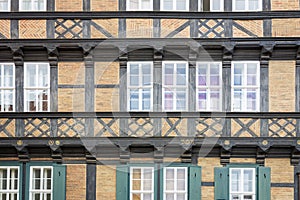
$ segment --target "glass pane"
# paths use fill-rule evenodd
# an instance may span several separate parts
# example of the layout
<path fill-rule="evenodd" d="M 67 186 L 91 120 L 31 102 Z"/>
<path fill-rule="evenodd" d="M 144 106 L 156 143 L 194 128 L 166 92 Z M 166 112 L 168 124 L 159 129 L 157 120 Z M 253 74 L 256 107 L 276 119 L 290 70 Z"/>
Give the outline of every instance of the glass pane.
<path fill-rule="evenodd" d="M 139 91 L 137 90 L 130 90 L 130 110 L 138 110 L 139 108 Z"/>
<path fill-rule="evenodd" d="M 143 85 L 151 85 L 151 65 L 149 64 L 144 64 L 142 68 L 143 80 L 142 79 Z"/>
<path fill-rule="evenodd" d="M 179 110 L 185 110 L 186 108 L 186 92 L 183 88 L 182 90 L 177 90 L 176 93 L 176 100 L 177 98 L 176 105 L 176 109 Z"/>
<path fill-rule="evenodd" d="M 173 0 L 163 0 L 163 10 L 173 10 Z"/>
<path fill-rule="evenodd" d="M 170 180 L 168 179 L 174 179 L 174 169 L 167 168 L 166 171 L 166 179 Z"/>
<path fill-rule="evenodd" d="M 142 7 L 140 8 L 146 10 L 144 9 L 149 9 L 153 6 L 150 5 L 150 0 L 142 0 L 141 6 Z"/>
<path fill-rule="evenodd" d="M 133 176 L 132 174 L 133 178 L 134 179 L 141 179 L 141 169 L 134 169 L 132 170 Z"/>
<path fill-rule="evenodd" d="M 39 80 L 38 86 L 41 87 L 46 87 L 50 86 L 48 84 L 48 66 L 43 64 L 44 65 L 39 65 L 38 74 L 38 82 Z"/>
<path fill-rule="evenodd" d="M 47 200 L 51 200 L 51 194 L 47 194 L 46 197 L 47 195 Z"/>
<path fill-rule="evenodd" d="M 9 11 L 10 9 L 8 7 L 8 0 L 1 0 L 0 3 L 0 11 Z"/>
<path fill-rule="evenodd" d="M 207 101 L 206 90 L 198 90 L 198 108 L 201 110 L 206 110 L 207 108 Z"/>
<path fill-rule="evenodd" d="M 210 102 L 211 110 L 220 110 L 220 91 L 218 90 L 212 90 L 210 94 Z"/>
<path fill-rule="evenodd" d="M 141 181 L 139 180 L 133 180 L 132 183 L 132 189 L 135 190 L 141 190 Z"/>
<path fill-rule="evenodd" d="M 26 82 L 28 87 L 36 87 L 38 83 L 36 81 L 36 66 L 31 64 L 29 65 L 27 65 L 27 78 L 26 76 L 27 81 Z"/>
<path fill-rule="evenodd" d="M 34 0 L 34 10 L 39 11 L 45 10 L 44 9 L 44 2 L 45 4 L 44 0 Z"/>
<path fill-rule="evenodd" d="M 177 179 L 183 179 L 184 181 L 185 177 L 185 171 L 187 170 L 183 169 L 177 169 Z"/>
<path fill-rule="evenodd" d="M 238 192 L 240 191 L 239 184 L 241 175 L 241 171 L 238 169 L 233 169 L 231 172 L 231 178 L 230 176 L 231 182 L 231 191 L 234 192 Z"/>
<path fill-rule="evenodd" d="M 151 180 L 152 178 L 152 169 L 144 169 L 144 179 L 146 179 Z"/>
<path fill-rule="evenodd" d="M 234 111 L 238 111 L 242 110 L 242 90 L 240 89 L 235 89 L 234 92 L 234 100 L 233 109 Z"/>
<path fill-rule="evenodd" d="M 243 71 L 242 73 L 243 69 L 243 64 L 235 64 L 234 67 L 234 85 L 242 85 L 242 77 Z"/>
<path fill-rule="evenodd" d="M 177 180 L 177 190 L 181 191 L 185 191 L 185 180 L 179 179 L 181 180 Z"/>
<path fill-rule="evenodd" d="M 174 200 L 174 194 L 166 194 L 166 200 Z"/>
<path fill-rule="evenodd" d="M 259 9 L 259 0 L 249 0 L 248 6 L 249 8 L 249 10 L 254 11 L 260 10 Z"/>
<path fill-rule="evenodd" d="M 204 65 L 200 64 L 202 65 L 197 65 L 199 66 L 198 69 L 198 85 L 201 86 L 205 86 L 207 85 L 206 80 L 206 75 L 207 71 L 206 73 L 206 67 L 208 66 Z"/>
<path fill-rule="evenodd" d="M 244 192 L 253 192 L 253 186 L 252 188 L 253 184 L 253 170 L 244 170 Z"/>
<path fill-rule="evenodd" d="M 186 85 L 186 69 L 184 68 L 179 67 L 181 68 L 177 68 L 177 83 L 175 84 L 180 85 Z"/>
<path fill-rule="evenodd" d="M 11 65 L 4 65 L 4 87 L 12 87 L 14 86 L 13 77 L 13 66 Z"/>
<path fill-rule="evenodd" d="M 174 186 L 174 180 L 167 180 L 166 183 L 166 190 L 171 190 L 171 191 L 175 189 Z"/>
<path fill-rule="evenodd" d="M 246 9 L 245 4 L 245 0 L 235 0 L 236 4 L 235 5 L 235 10 L 245 10 Z"/>
<path fill-rule="evenodd" d="M 22 4 L 23 10 L 31 10 L 31 0 L 23 0 Z"/>
<path fill-rule="evenodd" d="M 232 200 L 240 200 L 241 198 L 237 195 L 232 195 Z"/>
<path fill-rule="evenodd" d="M 244 195 L 244 200 L 253 200 L 253 195 Z"/>
<path fill-rule="evenodd" d="M 166 107 L 163 109 L 168 110 L 172 110 L 173 108 L 173 92 L 171 91 L 166 90 L 165 93 L 164 98 L 165 96 L 165 100 L 164 104 L 165 103 L 164 107 Z"/>
<path fill-rule="evenodd" d="M 249 89 L 248 91 L 247 89 L 247 110 L 255 111 L 256 109 L 256 91 L 254 90 Z"/>
<path fill-rule="evenodd" d="M 177 194 L 177 200 L 186 200 L 185 195 L 186 194 Z"/>
<path fill-rule="evenodd" d="M 140 0 L 130 0 L 129 3 L 130 7 L 129 5 L 129 9 L 138 10 L 139 8 L 138 1 Z"/>
<path fill-rule="evenodd" d="M 186 1 L 188 0 L 175 0 L 177 1 L 176 10 L 187 10 L 186 5 Z"/>
<path fill-rule="evenodd" d="M 152 194 L 144 194 L 143 196 L 143 200 L 152 200 Z"/>
<path fill-rule="evenodd" d="M 132 200 L 141 200 L 141 195 L 139 194 L 132 194 Z"/>
<path fill-rule="evenodd" d="M 212 0 L 211 10 L 214 11 L 218 11 L 223 10 L 221 7 L 221 5 L 220 0 Z"/>
<path fill-rule="evenodd" d="M 143 183 L 143 190 L 145 190 L 148 191 L 146 190 L 151 191 L 152 189 L 152 181 L 150 180 L 144 180 Z"/>

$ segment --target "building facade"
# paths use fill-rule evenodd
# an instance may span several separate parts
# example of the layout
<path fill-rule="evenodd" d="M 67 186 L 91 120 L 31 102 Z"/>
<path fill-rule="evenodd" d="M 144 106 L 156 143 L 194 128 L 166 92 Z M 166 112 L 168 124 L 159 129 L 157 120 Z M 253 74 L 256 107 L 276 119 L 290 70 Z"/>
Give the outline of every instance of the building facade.
<path fill-rule="evenodd" d="M 0 200 L 166 200 L 283 200 L 299 200 L 300 158 L 300 0 L 0 0 Z"/>

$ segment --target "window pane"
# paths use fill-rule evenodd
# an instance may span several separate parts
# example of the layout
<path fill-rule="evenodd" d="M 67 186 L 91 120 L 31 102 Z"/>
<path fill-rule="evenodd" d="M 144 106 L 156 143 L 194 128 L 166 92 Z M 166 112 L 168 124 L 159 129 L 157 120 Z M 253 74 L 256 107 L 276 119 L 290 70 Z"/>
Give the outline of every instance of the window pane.
<path fill-rule="evenodd" d="M 183 65 L 183 67 L 181 66 L 179 67 L 177 67 L 177 83 L 175 84 L 180 85 L 186 85 L 186 69 Z"/>
<path fill-rule="evenodd" d="M 138 90 L 130 90 L 130 110 L 138 110 L 139 108 L 139 94 Z"/>
<path fill-rule="evenodd" d="M 139 8 L 138 1 L 140 0 L 130 0 L 129 3 L 130 7 L 129 5 L 130 8 L 128 9 L 138 10 Z"/>
<path fill-rule="evenodd" d="M 241 171 L 238 169 L 233 169 L 231 172 L 231 191 L 234 192 L 240 192 L 239 183 L 241 175 Z"/>
<path fill-rule="evenodd" d="M 184 191 L 185 191 L 185 180 L 184 179 L 182 180 L 177 180 L 177 190 Z"/>
<path fill-rule="evenodd" d="M 244 195 L 244 200 L 253 200 L 253 195 Z"/>
<path fill-rule="evenodd" d="M 174 71 L 173 64 L 166 64 L 165 67 L 165 85 L 173 85 L 173 77 Z"/>
<path fill-rule="evenodd" d="M 173 10 L 173 0 L 163 0 L 163 10 Z"/>
<path fill-rule="evenodd" d="M 143 85 L 151 85 L 151 65 L 149 64 L 144 64 L 142 67 L 143 81 Z"/>
<path fill-rule="evenodd" d="M 243 64 L 235 64 L 234 67 L 234 85 L 242 85 L 242 80 L 243 68 Z"/>
<path fill-rule="evenodd" d="M 23 0 L 22 3 L 23 10 L 31 10 L 31 0 Z"/>
<path fill-rule="evenodd" d="M 31 64 L 28 64 L 27 67 L 27 82 L 26 82 L 28 87 L 33 87 L 37 86 L 38 83 L 36 83 L 36 66 Z"/>
<path fill-rule="evenodd" d="M 248 89 L 247 92 L 247 110 L 254 111 L 256 110 L 256 91 L 251 89 Z"/>
<path fill-rule="evenodd" d="M 179 110 L 185 110 L 186 108 L 186 91 L 183 89 L 178 89 L 176 92 L 176 100 L 177 98 L 176 105 L 176 109 Z"/>
<path fill-rule="evenodd" d="M 220 91 L 218 90 L 212 90 L 210 94 L 210 100 L 211 110 L 220 110 Z"/>
<path fill-rule="evenodd" d="M 164 98 L 165 96 L 165 100 L 164 104 L 165 103 L 164 107 L 166 107 L 163 109 L 168 110 L 172 110 L 173 108 L 173 92 L 171 91 L 166 90 L 165 93 Z"/>
<path fill-rule="evenodd" d="M 144 194 L 143 196 L 143 200 L 152 200 L 152 194 Z"/>
<path fill-rule="evenodd" d="M 152 6 L 149 4 L 151 3 L 150 0 L 142 0 L 141 9 L 145 10 L 146 9 L 150 9 Z"/>
<path fill-rule="evenodd" d="M 248 6 L 250 11 L 251 10 L 254 11 L 259 10 L 259 0 L 249 0 Z"/>
<path fill-rule="evenodd" d="M 205 110 L 207 107 L 206 102 L 207 104 L 207 101 L 206 90 L 198 90 L 198 108 L 201 110 Z"/>
<path fill-rule="evenodd" d="M 238 111 L 242 110 L 242 90 L 240 89 L 235 89 L 234 92 L 234 101 L 233 110 Z"/>
<path fill-rule="evenodd" d="M 150 102 L 151 98 L 150 89 L 144 89 L 143 92 L 142 96 L 143 94 L 142 100 L 143 98 L 143 106 L 142 110 L 150 110 Z"/>
<path fill-rule="evenodd" d="M 244 170 L 244 192 L 253 192 L 253 170 Z"/>
<path fill-rule="evenodd" d="M 211 10 L 214 11 L 219 11 L 224 9 L 222 8 L 221 7 L 221 2 L 220 1 L 222 0 L 212 0 L 212 5 L 209 6 L 211 6 Z"/>
<path fill-rule="evenodd" d="M 131 199 L 136 200 L 141 200 L 141 195 L 139 194 L 133 194 L 132 196 L 133 198 Z"/>
<path fill-rule="evenodd" d="M 177 1 L 176 10 L 187 10 L 186 5 L 186 0 L 175 0 Z"/>
<path fill-rule="evenodd" d="M 14 77 L 13 70 L 13 66 L 11 65 L 4 65 L 4 87 L 13 87 L 14 85 L 14 81 L 13 83 L 14 78 L 13 75 Z"/>
<path fill-rule="evenodd" d="M 184 169 L 179 169 L 181 168 L 177 169 L 177 178 L 180 179 L 185 179 L 186 178 L 185 175 L 186 170 Z"/>
<path fill-rule="evenodd" d="M 46 65 L 40 65 L 38 69 L 39 70 L 38 73 L 38 82 L 39 80 L 38 86 L 41 87 L 48 87 L 48 66 Z"/>
<path fill-rule="evenodd" d="M 9 11 L 10 10 L 8 6 L 8 0 L 0 0 L 0 11 Z"/>
<path fill-rule="evenodd" d="M 166 194 L 166 200 L 174 200 L 174 195 L 172 194 Z"/>
<path fill-rule="evenodd" d="M 206 65 L 200 65 L 202 66 L 197 65 L 199 66 L 198 71 L 198 85 L 201 86 L 205 86 L 207 85 L 206 76 L 206 72 L 207 74 L 206 69 L 207 69 Z"/>
<path fill-rule="evenodd" d="M 185 195 L 186 194 L 177 194 L 177 200 L 186 200 Z"/>
<path fill-rule="evenodd" d="M 236 4 L 235 5 L 235 10 L 245 10 L 246 9 L 245 4 L 245 0 L 235 0 Z"/>
<path fill-rule="evenodd" d="M 34 0 L 34 10 L 39 11 L 40 11 L 44 10 L 44 5 L 45 7 L 44 2 L 45 4 L 44 0 Z"/>
<path fill-rule="evenodd" d="M 147 191 L 152 190 L 152 180 L 151 179 L 149 180 L 144 180 L 143 182 L 143 186 L 144 186 L 143 190 L 149 190 Z"/>

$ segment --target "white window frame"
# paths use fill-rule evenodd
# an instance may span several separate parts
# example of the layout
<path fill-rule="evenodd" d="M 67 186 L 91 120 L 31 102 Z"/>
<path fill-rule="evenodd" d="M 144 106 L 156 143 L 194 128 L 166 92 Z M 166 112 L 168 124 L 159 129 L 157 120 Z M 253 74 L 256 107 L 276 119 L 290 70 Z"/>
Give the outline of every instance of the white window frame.
<path fill-rule="evenodd" d="M 53 167 L 51 166 L 30 166 L 30 177 L 29 196 L 29 200 L 33 200 L 32 195 L 36 193 L 40 193 L 40 197 L 44 194 L 51 194 L 51 200 L 53 199 L 53 181 L 54 183 L 53 176 Z M 41 169 L 40 188 L 43 188 L 42 185 L 44 182 L 44 169 L 50 169 L 51 171 L 51 190 L 47 189 L 35 189 L 31 188 L 33 187 L 32 183 L 33 177 L 33 170 L 36 169 Z"/>
<path fill-rule="evenodd" d="M 1 79 L 2 83 L 0 84 L 0 90 L 12 90 L 13 101 L 12 99 L 13 110 L 11 111 L 6 111 L 2 110 L 4 109 L 4 95 L 3 93 L 0 93 L 1 102 L 3 105 L 1 105 L 1 109 L 0 112 L 14 112 L 15 110 L 15 65 L 12 63 L 0 63 L 0 68 L 2 76 L 3 75 Z M 12 87 L 1 87 L 1 85 L 3 86 L 5 81 L 4 69 L 4 65 L 11 65 L 13 68 L 13 75 L 12 73 L 13 81 L 13 85 Z"/>
<path fill-rule="evenodd" d="M 10 200 L 9 195 L 6 194 L 17 194 L 17 199 L 15 200 L 19 200 L 19 193 L 20 187 L 19 189 L 20 181 L 20 167 L 18 166 L 1 166 L 0 169 L 6 169 L 7 171 L 7 181 L 6 185 L 7 184 L 6 188 L 11 188 L 9 187 L 11 180 L 10 176 L 11 170 L 12 169 L 17 169 L 18 176 L 17 183 L 17 189 L 15 190 L 8 189 L 4 190 L 0 190 L 1 195 L 2 194 L 5 193 L 6 195 L 6 200 Z M 13 182 L 14 184 L 14 181 Z"/>
<path fill-rule="evenodd" d="M 25 63 L 24 64 L 24 104 L 24 110 L 27 112 L 46 112 L 50 111 L 50 67 L 49 63 L 44 63 L 46 62 L 41 63 L 35 62 L 27 62 Z M 39 67 L 37 67 L 41 64 L 47 64 L 48 78 L 48 82 L 47 87 L 43 87 L 39 86 L 31 87 L 27 86 L 27 80 L 29 76 L 28 77 L 27 65 L 35 65 L 36 67 L 36 74 L 38 74 L 38 71 Z M 42 110 L 43 104 L 39 104 L 39 102 L 44 102 L 38 99 L 37 98 L 37 94 L 36 97 L 35 101 L 36 105 L 36 110 L 34 111 L 30 111 L 28 107 L 27 101 L 28 97 L 27 96 L 27 91 L 30 90 L 35 90 L 36 92 L 39 90 L 47 90 L 48 99 L 47 104 L 48 102 L 47 111 L 44 111 Z M 36 76 L 36 77 L 38 80 L 39 76 Z M 38 85 L 38 81 L 37 79 L 36 82 Z"/>
<path fill-rule="evenodd" d="M 254 200 L 256 199 L 256 169 L 254 168 L 230 168 L 229 181 L 229 199 L 232 200 L 232 195 L 240 195 L 241 199 L 241 200 L 245 200 L 244 199 L 243 195 L 252 195 Z M 252 181 L 252 185 L 253 191 L 251 192 L 244 192 L 244 171 L 247 170 L 251 170 L 253 172 Z M 241 172 L 241 177 L 239 183 L 239 188 L 241 188 L 241 191 L 237 192 L 236 191 L 232 191 L 232 183 L 231 185 L 232 177 L 232 171 L 235 170 L 240 170 Z"/>
<path fill-rule="evenodd" d="M 35 0 L 31 0 L 31 9 L 28 9 L 28 10 L 23 7 L 23 1 L 25 0 L 19 0 L 19 11 L 46 11 L 47 9 L 47 0 L 43 0 L 44 2 L 44 7 L 42 9 L 38 10 L 32 9 L 34 8 L 33 4 L 34 6 L 34 1 L 37 1 Z"/>
<path fill-rule="evenodd" d="M 0 12 L 9 12 L 11 8 L 11 0 L 6 0 L 8 4 L 8 6 L 7 10 L 1 9 L 0 8 Z"/>
<path fill-rule="evenodd" d="M 196 65 L 197 65 L 196 72 L 196 107 L 198 111 L 221 111 L 222 109 L 222 62 L 197 62 Z M 220 85 L 218 86 L 211 86 L 210 83 L 210 66 L 214 64 L 220 65 L 219 66 L 219 81 Z M 198 77 L 199 76 L 198 69 L 200 64 L 205 64 L 208 66 L 206 76 L 207 84 L 209 85 L 203 86 L 199 86 L 199 82 Z M 210 94 L 212 89 L 218 89 L 219 91 L 220 96 L 219 103 L 219 110 L 215 110 L 211 109 L 211 105 Z M 199 93 L 199 89 L 206 89 L 206 95 L 207 99 L 206 100 L 207 104 L 206 105 L 206 109 L 200 109 L 199 106 L 198 101 L 199 101 L 198 97 Z"/>
<path fill-rule="evenodd" d="M 154 167 L 130 167 L 130 196 L 130 200 L 133 200 L 132 195 L 133 194 L 140 193 L 138 194 L 149 193 L 153 194 L 150 196 L 152 197 L 151 200 L 154 200 L 154 194 L 155 196 L 154 189 Z M 143 185 L 144 175 L 143 171 L 147 169 L 152 171 L 151 176 L 152 174 L 152 183 L 151 187 L 152 189 L 151 191 L 147 191 L 143 190 Z M 135 169 L 140 169 L 141 171 L 141 190 L 133 190 L 133 184 L 132 184 L 134 179 L 133 178 L 133 170 Z M 141 196 L 141 200 L 144 200 L 143 197 L 144 196 Z M 125 182 L 124 184 L 126 184 Z"/>
<path fill-rule="evenodd" d="M 129 11 L 153 11 L 153 0 L 150 0 L 150 7 L 148 8 L 144 8 L 143 10 L 142 5 L 142 1 L 144 0 L 137 0 L 138 2 L 138 9 L 135 9 L 131 8 L 131 5 L 130 0 L 126 0 L 126 10 Z"/>
<path fill-rule="evenodd" d="M 233 0 L 232 3 L 232 11 L 262 11 L 262 0 L 258 0 L 258 4 L 259 6 L 257 10 L 249 10 L 249 0 L 244 0 L 245 2 L 245 10 L 240 10 L 236 9 L 236 0 Z"/>
<path fill-rule="evenodd" d="M 174 111 L 187 111 L 188 109 L 188 85 L 189 69 L 188 65 L 189 66 L 187 61 L 163 61 L 162 64 L 163 67 L 162 72 L 162 110 L 165 111 L 171 112 Z M 185 86 L 180 86 L 174 85 L 176 86 L 171 86 L 165 85 L 165 65 L 168 64 L 173 64 L 175 69 L 174 70 L 173 83 L 176 83 L 177 71 L 176 68 L 177 64 L 185 64 L 186 74 L 186 82 Z M 175 99 L 173 95 L 173 110 L 169 110 L 165 109 L 165 96 L 166 88 L 172 89 L 185 89 L 185 94 L 186 94 L 185 98 L 186 100 L 185 109 L 183 110 L 179 110 L 176 108 L 177 102 L 177 98 L 175 95 Z"/>
<path fill-rule="evenodd" d="M 259 112 L 260 110 L 260 62 L 258 61 L 233 61 L 231 64 L 231 110 L 235 112 Z M 243 64 L 244 66 L 243 65 L 244 69 L 247 65 L 248 64 L 255 64 L 257 65 L 256 80 L 256 86 L 249 86 L 245 83 L 247 83 L 247 75 L 246 70 L 243 70 L 243 74 L 242 76 L 243 81 L 241 86 L 234 86 L 234 65 L 237 64 Z M 247 110 L 247 93 L 243 92 L 244 89 L 255 89 L 256 91 L 256 110 Z M 234 110 L 234 89 L 240 89 L 242 90 L 242 109 L 240 110 Z"/>
<path fill-rule="evenodd" d="M 186 167 L 165 167 L 164 170 L 163 177 L 163 199 L 166 200 L 166 197 L 167 193 L 176 194 L 180 194 L 180 193 L 184 194 L 186 200 L 188 199 L 188 168 Z M 176 184 L 177 186 L 177 170 L 180 169 L 184 169 L 185 171 L 185 190 L 183 191 L 177 191 Z M 173 169 L 174 171 L 174 190 L 170 190 L 168 191 L 166 187 L 168 183 L 165 181 L 167 181 L 166 172 L 167 169 Z M 176 200 L 177 196 L 174 196 L 174 199 Z"/>
<path fill-rule="evenodd" d="M 223 12 L 224 10 L 224 0 L 219 0 L 220 4 L 220 9 L 218 10 L 213 10 L 212 8 L 213 0 L 210 0 L 210 12 Z M 205 0 L 199 0 L 198 3 L 198 9 L 199 11 L 203 11 L 203 1 Z"/>
<path fill-rule="evenodd" d="M 176 0 L 172 0 L 173 5 L 173 9 L 169 10 L 164 9 L 164 0 L 161 0 L 160 9 L 162 11 L 189 11 L 189 0 L 185 0 L 186 2 L 186 9 L 184 10 L 177 10 L 176 7 Z"/>
<path fill-rule="evenodd" d="M 153 107 L 153 62 L 128 62 L 127 65 L 127 110 L 130 111 L 152 111 Z M 142 83 L 142 71 L 141 69 L 143 64 L 150 64 L 151 69 L 151 84 L 147 86 L 143 86 Z M 138 86 L 131 86 L 130 83 L 130 74 L 131 64 L 135 64 L 138 65 L 139 71 L 139 82 Z M 137 110 L 131 110 L 130 105 L 130 91 L 131 89 L 135 89 L 139 91 L 139 100 L 138 98 L 139 105 Z M 143 89 L 150 89 L 150 109 L 142 109 L 143 100 L 142 95 Z"/>

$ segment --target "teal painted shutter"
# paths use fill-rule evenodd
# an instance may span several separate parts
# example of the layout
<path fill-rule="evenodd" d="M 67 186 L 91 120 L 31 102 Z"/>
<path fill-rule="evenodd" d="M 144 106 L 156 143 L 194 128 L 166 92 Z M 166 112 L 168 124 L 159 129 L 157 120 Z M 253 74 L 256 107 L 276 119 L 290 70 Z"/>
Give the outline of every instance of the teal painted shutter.
<path fill-rule="evenodd" d="M 119 165 L 121 166 L 117 166 L 116 170 L 116 200 L 128 200 L 129 198 L 129 167 L 124 165 Z"/>
<path fill-rule="evenodd" d="M 258 183 L 257 185 L 258 195 L 257 199 L 262 200 L 270 200 L 271 185 L 270 174 L 270 168 L 268 167 L 259 167 L 257 168 L 258 178 Z"/>
<path fill-rule="evenodd" d="M 229 171 L 228 167 L 221 167 L 219 168 L 215 168 L 214 171 L 214 176 L 215 186 L 214 190 L 215 200 L 228 200 L 229 198 Z"/>
<path fill-rule="evenodd" d="M 201 198 L 201 167 L 194 165 L 196 166 L 190 166 L 188 169 L 189 171 L 188 175 L 189 173 L 189 190 L 188 194 L 189 200 L 200 200 Z"/>
<path fill-rule="evenodd" d="M 53 165 L 53 200 L 65 200 L 66 198 L 66 166 L 64 165 Z"/>

